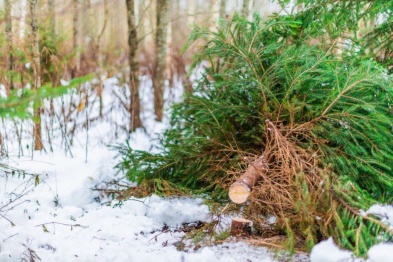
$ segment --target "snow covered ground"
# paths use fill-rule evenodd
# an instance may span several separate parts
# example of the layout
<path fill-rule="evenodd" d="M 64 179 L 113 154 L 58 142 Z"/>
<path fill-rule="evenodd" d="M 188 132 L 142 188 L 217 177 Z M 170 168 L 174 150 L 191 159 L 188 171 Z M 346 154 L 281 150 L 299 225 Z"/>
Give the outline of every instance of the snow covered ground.
<path fill-rule="evenodd" d="M 16 175 L 0 175 L 0 261 L 87 261 L 247 261 L 285 261 L 290 259 L 277 256 L 274 252 L 262 247 L 255 247 L 241 241 L 226 242 L 217 246 L 201 248 L 197 250 L 190 249 L 186 252 L 177 250 L 177 245 L 185 233 L 176 229 L 186 223 L 211 220 L 208 208 L 201 199 L 183 198 L 165 199 L 154 196 L 142 199 L 131 199 L 119 205 L 105 205 L 99 192 L 91 189 L 101 182 L 118 178 L 113 167 L 115 163 L 114 157 L 116 153 L 107 148 L 108 143 L 125 142 L 126 134 L 113 134 L 113 128 L 109 121 L 104 120 L 91 123 L 88 131 L 81 129 L 76 131 L 73 145 L 65 151 L 61 136 L 52 142 L 53 152 L 32 154 L 27 148 L 31 141 L 23 138 L 21 144 L 25 149 L 24 156 L 20 156 L 20 148 L 13 142 L 8 148 L 9 155 L 8 164 L 33 174 L 23 178 Z M 142 114 L 146 131 L 138 130 L 128 138 L 134 149 L 154 150 L 155 133 L 162 133 L 167 124 L 155 123 L 152 111 L 152 97 L 146 84 L 141 93 L 143 108 Z M 339 250 L 330 239 L 316 246 L 311 254 L 311 261 L 354 261 L 353 255 L 348 251 Z M 393 246 L 389 244 L 379 244 L 369 251 L 370 261 L 393 261 Z M 107 79 L 103 93 L 104 109 L 113 102 L 113 92 L 116 92 L 117 79 Z M 385 214 L 386 222 L 393 224 L 393 207 L 373 207 L 372 213 Z M 111 114 L 110 118 L 118 122 L 124 121 L 124 116 L 115 111 L 105 113 Z M 172 101 L 179 99 L 182 90 L 174 90 L 166 95 Z M 307 256 L 297 256 L 296 260 L 309 261 Z M 84 115 L 80 113 L 79 117 L 83 119 Z M 7 128 L 7 124 L 3 124 L 2 128 Z M 163 231 L 164 226 L 169 226 Z"/>

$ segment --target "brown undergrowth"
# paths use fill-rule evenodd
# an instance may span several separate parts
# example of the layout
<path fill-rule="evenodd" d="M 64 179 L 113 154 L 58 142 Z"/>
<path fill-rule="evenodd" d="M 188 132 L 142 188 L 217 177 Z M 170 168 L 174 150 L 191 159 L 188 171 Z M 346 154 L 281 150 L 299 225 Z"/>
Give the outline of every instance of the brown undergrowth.
<path fill-rule="evenodd" d="M 253 220 L 256 229 L 262 237 L 270 238 L 281 234 L 296 237 L 297 248 L 304 246 L 306 240 L 308 246 L 315 244 L 318 240 L 315 236 L 326 235 L 332 218 L 335 213 L 334 207 L 335 202 L 330 191 L 331 171 L 319 165 L 319 155 L 311 148 L 307 148 L 301 143 L 305 136 L 313 136 L 308 129 L 297 131 L 281 124 L 266 120 L 266 144 L 262 156 L 262 160 L 265 164 L 264 170 L 259 170 L 259 179 L 250 196 L 249 203 L 245 209 L 245 215 Z M 303 232 L 307 237 L 297 235 L 293 232 Z M 326 232 L 314 232 L 321 228 Z M 275 221 L 269 223 L 269 218 Z M 295 246 L 288 247 L 293 250 Z M 286 232 L 282 232 L 285 227 Z"/>

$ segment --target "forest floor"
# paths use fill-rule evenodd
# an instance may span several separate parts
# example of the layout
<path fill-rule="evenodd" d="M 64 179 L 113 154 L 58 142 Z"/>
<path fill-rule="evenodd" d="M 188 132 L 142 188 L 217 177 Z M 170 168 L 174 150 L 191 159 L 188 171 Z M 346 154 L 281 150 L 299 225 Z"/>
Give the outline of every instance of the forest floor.
<path fill-rule="evenodd" d="M 132 198 L 123 202 L 113 201 L 94 189 L 115 180 L 129 183 L 114 170 L 116 152 L 107 146 L 125 142 L 126 138 L 134 149 L 153 150 L 158 137 L 168 126 L 168 117 L 161 124 L 154 121 L 151 93 L 147 81 L 141 91 L 142 103 L 142 116 L 145 129 L 140 129 L 128 136 L 125 132 L 113 135 L 112 121 L 124 122 L 124 116 L 114 110 L 108 111 L 111 121 L 104 120 L 91 123 L 88 129 L 76 131 L 73 145 L 68 145 L 65 150 L 64 136 L 60 135 L 52 141 L 53 152 L 40 153 L 29 150 L 32 141 L 23 137 L 18 143 L 14 141 L 9 143 L 7 165 L 29 172 L 25 177 L 10 174 L 0 176 L 0 261 L 188 261 L 288 261 L 289 257 L 266 248 L 251 245 L 245 240 L 230 238 L 226 241 L 217 245 L 195 248 L 191 240 L 184 242 L 184 226 L 191 227 L 213 219 L 208 206 L 200 198 L 161 198 L 155 195 L 140 199 Z M 341 261 L 359 260 L 354 258 L 351 252 L 339 250 L 330 239 L 316 246 L 310 257 L 306 255 L 296 255 L 293 259 L 297 261 Z M 392 261 L 393 253 L 393 245 L 384 244 L 375 247 L 369 254 L 370 261 Z M 112 104 L 118 81 L 114 78 L 105 80 L 105 87 L 103 92 L 104 110 Z M 393 206 L 381 207 L 374 207 L 379 214 L 384 214 L 387 222 L 393 223 Z M 178 101 L 181 96 L 181 88 L 172 90 L 167 95 L 169 101 Z M 2 122 L 2 128 L 8 128 L 12 123 Z M 229 222 L 223 221 L 222 227 L 230 227 Z M 85 118 L 84 113 L 75 117 Z M 180 242 L 186 245 L 179 249 Z"/>

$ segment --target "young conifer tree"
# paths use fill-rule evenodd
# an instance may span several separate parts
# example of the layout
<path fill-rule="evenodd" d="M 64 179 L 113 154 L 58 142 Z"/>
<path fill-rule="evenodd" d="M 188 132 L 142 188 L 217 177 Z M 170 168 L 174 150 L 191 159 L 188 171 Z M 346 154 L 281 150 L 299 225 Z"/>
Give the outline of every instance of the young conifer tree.
<path fill-rule="evenodd" d="M 352 249 L 357 255 L 364 255 L 370 246 L 378 242 L 392 239 L 392 231 L 376 217 L 362 214 L 361 210 L 367 210 L 373 202 L 386 203 L 393 199 L 393 150 L 389 143 L 393 140 L 391 106 L 393 91 L 392 80 L 385 69 L 374 61 L 353 56 L 342 59 L 334 56 L 334 42 L 327 45 L 309 45 L 308 41 L 300 41 L 303 23 L 293 16 L 278 16 L 267 21 L 257 18 L 252 23 L 238 17 L 225 23 L 215 32 L 196 27 L 190 38 L 189 45 L 198 39 L 206 42 L 195 56 L 193 67 L 205 61 L 209 63 L 196 91 L 186 97 L 184 102 L 176 105 L 172 109 L 171 129 L 166 132 L 161 142 L 161 152 L 156 154 L 134 150 L 127 145 L 118 147 L 123 160 L 116 167 L 125 171 L 130 179 L 159 193 L 172 193 L 180 190 L 194 193 L 208 193 L 216 199 L 225 200 L 228 188 L 255 160 L 261 159 L 263 166 L 258 170 L 259 178 L 244 210 L 246 215 L 261 231 L 264 237 L 287 234 L 286 247 L 291 250 L 296 248 L 309 249 L 318 242 L 332 236 L 341 247 Z M 277 219 L 266 231 L 267 218 L 273 214 Z"/>

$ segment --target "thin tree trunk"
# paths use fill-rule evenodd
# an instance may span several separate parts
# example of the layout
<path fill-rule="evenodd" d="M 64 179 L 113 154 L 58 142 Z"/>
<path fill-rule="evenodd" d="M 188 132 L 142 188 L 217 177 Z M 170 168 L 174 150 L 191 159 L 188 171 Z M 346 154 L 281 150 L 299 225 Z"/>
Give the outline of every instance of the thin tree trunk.
<path fill-rule="evenodd" d="M 187 8 L 188 12 L 187 19 L 187 25 L 190 26 L 194 24 L 196 20 L 196 9 L 197 11 L 196 5 L 197 1 L 195 0 L 191 0 L 187 1 Z"/>
<path fill-rule="evenodd" d="M 253 9 L 254 11 L 255 0 L 246 0 L 249 2 L 248 7 L 248 19 L 250 22 L 253 18 Z"/>
<path fill-rule="evenodd" d="M 73 49 L 76 53 L 75 54 L 75 67 L 73 68 L 72 77 L 75 77 L 80 70 L 80 55 L 78 39 L 79 34 L 78 33 L 79 29 L 78 16 L 79 12 L 78 7 L 79 5 L 78 0 L 73 0 Z"/>
<path fill-rule="evenodd" d="M 84 67 L 86 61 L 84 60 L 88 59 L 95 62 L 99 60 L 99 52 L 95 50 L 97 43 L 97 38 L 99 34 L 99 27 L 104 19 L 101 14 L 101 6 L 103 5 L 105 11 L 107 2 L 104 0 L 97 1 L 83 0 L 79 0 L 79 5 L 77 10 L 78 20 L 78 38 L 80 49 L 79 48 L 80 64 L 80 70 L 79 75 L 84 74 L 87 72 Z M 86 41 L 87 38 L 90 41 Z"/>
<path fill-rule="evenodd" d="M 29 8 L 28 3 L 29 5 L 29 0 L 21 0 L 20 5 L 21 3 L 21 12 L 19 24 L 19 34 L 20 38 L 24 38 L 25 37 L 26 25 L 27 24 L 26 21 L 27 13 Z"/>
<path fill-rule="evenodd" d="M 249 14 L 249 4 L 250 0 L 243 0 L 242 12 L 241 13 L 242 16 L 247 18 Z"/>
<path fill-rule="evenodd" d="M 140 38 L 138 42 L 142 45 L 140 46 L 144 46 L 145 42 L 145 37 L 144 37 L 146 33 L 145 30 L 147 28 L 146 21 L 146 17 L 145 2 L 147 1 L 141 0 L 137 0 L 138 2 L 138 15 L 137 26 L 138 30 L 137 32 Z"/>
<path fill-rule="evenodd" d="M 14 89 L 13 82 L 13 71 L 12 73 L 14 60 L 13 57 L 13 51 L 12 44 L 13 46 L 12 35 L 12 23 L 11 10 L 12 6 L 10 2 L 10 0 L 5 0 L 5 13 L 6 25 L 5 29 L 6 33 L 7 51 L 7 71 L 9 79 L 8 80 L 8 84 L 7 89 L 11 90 Z"/>
<path fill-rule="evenodd" d="M 139 83 L 138 74 L 139 68 L 137 55 L 138 43 L 137 34 L 137 30 L 135 18 L 135 0 L 126 0 L 127 9 L 128 29 L 129 62 L 130 68 L 130 80 L 129 84 L 131 95 L 130 100 L 130 130 L 133 131 L 137 128 L 142 126 L 140 118 L 140 108 L 139 87 Z"/>
<path fill-rule="evenodd" d="M 176 43 L 176 39 L 175 35 L 178 30 L 175 29 L 177 20 L 171 20 L 174 18 L 173 14 L 179 15 L 177 11 L 177 6 L 178 0 L 173 0 L 169 5 L 168 12 L 168 17 L 172 18 L 170 20 L 169 18 L 167 29 L 167 37 L 166 41 L 168 49 L 167 54 L 166 63 L 167 61 L 169 87 L 170 86 L 171 88 L 174 84 L 174 78 L 176 70 L 176 63 L 174 57 L 176 51 L 175 51 L 173 43 Z"/>
<path fill-rule="evenodd" d="M 146 28 L 148 28 L 147 33 L 146 31 L 146 36 L 144 39 L 146 44 L 154 43 L 155 41 L 155 33 L 151 34 L 148 32 L 156 32 L 157 22 L 156 20 L 157 16 L 157 8 L 158 10 L 157 3 L 158 0 L 150 0 L 148 5 L 147 14 L 148 14 L 147 19 L 148 22 Z M 141 38 L 143 37 L 141 34 Z M 154 71 L 154 66 L 153 69 Z"/>
<path fill-rule="evenodd" d="M 50 29 L 51 37 L 55 37 L 56 31 L 56 24 L 55 7 L 55 0 L 48 0 L 48 7 L 50 23 Z"/>
<path fill-rule="evenodd" d="M 156 50 L 155 51 L 156 55 L 155 62 L 155 70 L 153 78 L 154 94 L 154 99 L 155 113 L 157 117 L 157 121 L 162 121 L 163 116 L 163 112 L 165 83 L 166 58 L 167 52 L 167 47 L 166 40 L 167 36 L 168 18 L 170 0 L 157 0 L 156 13 L 156 22 L 155 46 Z"/>
<path fill-rule="evenodd" d="M 31 19 L 30 23 L 32 30 L 31 34 L 32 40 L 32 49 L 33 63 L 34 81 L 34 85 L 33 87 L 35 90 L 41 87 L 41 72 L 40 55 L 38 35 L 37 8 L 37 4 L 38 0 L 30 0 L 30 11 Z M 34 140 L 34 150 L 42 150 L 43 148 L 41 129 L 41 105 L 40 101 L 34 103 L 34 128 L 33 132 Z"/>
<path fill-rule="evenodd" d="M 101 29 L 98 33 L 96 40 L 92 42 L 95 42 L 94 50 L 97 54 L 98 66 L 100 68 L 104 68 L 104 58 L 102 54 L 100 53 L 101 49 L 101 40 L 104 35 L 106 29 L 108 24 L 109 16 L 109 10 L 108 1 L 106 0 L 104 0 L 104 15 L 103 24 Z M 128 20 L 129 24 L 130 26 L 130 22 Z M 134 23 L 134 28 L 135 26 L 135 21 Z"/>
<path fill-rule="evenodd" d="M 220 2 L 219 15 L 219 19 L 225 19 L 226 17 L 226 0 L 221 0 Z"/>
<path fill-rule="evenodd" d="M 220 14 L 221 0 L 212 0 L 211 4 L 212 20 L 210 26 L 210 30 L 212 31 L 216 31 L 216 29 L 217 29 L 220 17 Z"/>
<path fill-rule="evenodd" d="M 55 5 L 55 0 L 48 0 L 48 6 L 49 20 L 49 24 L 50 38 L 53 43 L 54 45 L 56 41 L 56 24 Z M 60 79 L 59 74 L 55 73 L 56 74 L 52 74 L 52 79 L 51 79 L 53 87 L 59 85 Z M 53 105 L 53 100 L 51 98 L 51 109 Z"/>

